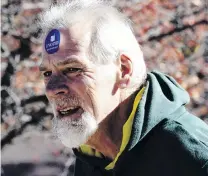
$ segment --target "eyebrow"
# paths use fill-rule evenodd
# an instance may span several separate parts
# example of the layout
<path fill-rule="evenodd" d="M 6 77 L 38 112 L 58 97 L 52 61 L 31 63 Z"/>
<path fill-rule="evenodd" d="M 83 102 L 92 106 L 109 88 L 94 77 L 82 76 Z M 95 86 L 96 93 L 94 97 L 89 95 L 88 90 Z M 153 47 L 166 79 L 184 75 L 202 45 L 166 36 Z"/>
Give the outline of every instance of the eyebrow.
<path fill-rule="evenodd" d="M 65 60 L 57 63 L 57 66 L 62 66 L 72 64 L 79 64 L 83 66 L 85 65 L 80 62 L 75 58 L 69 57 L 71 58 L 68 58 Z M 46 68 L 42 63 L 39 67 L 39 70 L 42 71 L 46 71 L 47 70 L 47 66 Z"/>
<path fill-rule="evenodd" d="M 71 64 L 79 64 L 84 65 L 81 63 L 75 58 L 69 57 L 71 58 L 66 58 L 66 60 L 62 61 L 57 63 L 57 66 L 61 66 Z"/>

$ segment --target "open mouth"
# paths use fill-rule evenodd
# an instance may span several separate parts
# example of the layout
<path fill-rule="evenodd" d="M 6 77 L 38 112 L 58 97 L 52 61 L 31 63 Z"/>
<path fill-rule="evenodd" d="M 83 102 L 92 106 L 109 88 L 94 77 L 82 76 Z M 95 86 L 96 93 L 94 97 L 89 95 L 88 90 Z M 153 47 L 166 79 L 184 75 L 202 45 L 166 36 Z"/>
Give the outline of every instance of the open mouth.
<path fill-rule="evenodd" d="M 76 118 L 76 117 L 80 116 L 83 111 L 81 107 L 77 106 L 79 107 L 71 107 L 59 110 L 58 111 L 60 117 L 64 117 L 69 116 L 67 117 L 72 117 Z"/>

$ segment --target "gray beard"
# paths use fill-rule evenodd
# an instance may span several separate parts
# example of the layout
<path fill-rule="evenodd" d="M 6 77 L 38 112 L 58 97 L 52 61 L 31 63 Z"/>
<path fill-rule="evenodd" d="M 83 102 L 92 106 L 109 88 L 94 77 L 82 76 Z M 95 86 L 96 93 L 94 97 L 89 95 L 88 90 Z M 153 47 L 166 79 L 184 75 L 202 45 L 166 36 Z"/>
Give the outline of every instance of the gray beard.
<path fill-rule="evenodd" d="M 66 147 L 72 148 L 76 148 L 85 143 L 86 143 L 89 138 L 92 134 L 94 134 L 98 127 L 98 125 L 95 119 L 90 113 L 86 112 L 84 112 L 81 116 L 81 118 L 77 120 L 73 120 L 69 118 L 63 119 L 58 118 L 55 116 L 52 121 L 53 128 L 53 132 L 61 141 Z"/>

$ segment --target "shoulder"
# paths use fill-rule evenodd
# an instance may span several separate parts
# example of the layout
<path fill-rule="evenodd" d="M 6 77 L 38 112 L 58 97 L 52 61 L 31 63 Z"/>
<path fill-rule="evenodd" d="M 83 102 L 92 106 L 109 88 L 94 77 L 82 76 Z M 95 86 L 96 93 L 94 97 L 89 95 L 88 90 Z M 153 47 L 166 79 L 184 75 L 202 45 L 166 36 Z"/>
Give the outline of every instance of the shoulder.
<path fill-rule="evenodd" d="M 207 128 L 202 125 L 200 125 L 200 121 L 196 120 L 194 124 L 185 118 L 182 120 L 174 120 L 166 119 L 157 130 L 157 139 L 165 146 L 164 150 L 170 150 L 173 155 L 175 154 L 179 156 L 181 156 L 181 158 L 187 158 L 188 161 L 193 160 L 191 161 L 196 161 L 201 167 L 205 166 L 208 160 L 208 132 L 206 135 Z M 187 120 L 187 121 L 183 122 L 183 120 Z"/>

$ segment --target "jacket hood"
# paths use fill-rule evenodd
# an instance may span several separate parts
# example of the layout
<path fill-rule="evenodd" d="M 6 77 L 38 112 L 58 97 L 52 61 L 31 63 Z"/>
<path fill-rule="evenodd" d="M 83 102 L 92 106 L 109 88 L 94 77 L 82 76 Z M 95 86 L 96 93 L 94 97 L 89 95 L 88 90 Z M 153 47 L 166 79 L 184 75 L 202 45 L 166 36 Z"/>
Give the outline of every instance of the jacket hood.
<path fill-rule="evenodd" d="M 150 130 L 165 118 L 176 118 L 183 114 L 185 110 L 184 105 L 186 105 L 190 100 L 188 93 L 171 77 L 165 74 L 161 73 L 157 71 L 153 71 L 148 74 L 147 79 L 145 87 L 145 91 L 141 100 L 138 107 L 134 120 L 134 124 L 132 128 L 132 133 L 127 149 L 128 150 L 132 149 Z"/>

